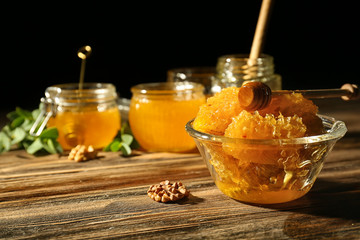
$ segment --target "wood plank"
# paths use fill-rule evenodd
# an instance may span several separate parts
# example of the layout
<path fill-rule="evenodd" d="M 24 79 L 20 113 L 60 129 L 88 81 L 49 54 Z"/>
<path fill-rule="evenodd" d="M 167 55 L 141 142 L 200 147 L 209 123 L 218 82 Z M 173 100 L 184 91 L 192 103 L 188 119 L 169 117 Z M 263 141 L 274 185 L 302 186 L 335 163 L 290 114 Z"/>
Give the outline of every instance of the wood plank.
<path fill-rule="evenodd" d="M 196 154 L 146 154 L 126 159 L 116 154 L 106 153 L 102 159 L 81 163 L 74 163 L 63 157 L 48 156 L 35 159 L 35 163 L 29 163 L 27 158 L 18 158 L 18 163 L 3 168 L 6 161 L 1 161 L 1 168 L 6 170 L 1 174 L 0 205 L 0 218 L 1 226 L 0 237 L 13 237 L 30 236 L 36 238 L 66 238 L 72 236 L 79 238 L 127 237 L 156 238 L 168 233 L 175 237 L 199 238 L 209 236 L 215 237 L 260 238 L 281 238 L 294 236 L 307 237 L 326 236 L 331 238 L 339 236 L 357 236 L 360 230 L 359 219 L 359 212 L 356 207 L 360 199 L 359 161 L 360 151 L 356 151 L 349 157 L 339 148 L 331 154 L 320 177 L 311 192 L 303 198 L 290 203 L 271 206 L 251 206 L 231 199 L 222 194 L 214 185 L 200 156 Z M 174 204 L 163 204 L 152 201 L 145 193 L 149 185 L 169 178 L 176 180 L 182 180 L 192 193 L 188 199 Z M 27 164 L 39 166 L 39 170 L 26 172 Z M 15 151 L 6 155 L 9 156 L 24 153 Z M 43 164 L 35 165 L 43 160 Z M 21 172 L 26 173 L 21 177 Z"/>

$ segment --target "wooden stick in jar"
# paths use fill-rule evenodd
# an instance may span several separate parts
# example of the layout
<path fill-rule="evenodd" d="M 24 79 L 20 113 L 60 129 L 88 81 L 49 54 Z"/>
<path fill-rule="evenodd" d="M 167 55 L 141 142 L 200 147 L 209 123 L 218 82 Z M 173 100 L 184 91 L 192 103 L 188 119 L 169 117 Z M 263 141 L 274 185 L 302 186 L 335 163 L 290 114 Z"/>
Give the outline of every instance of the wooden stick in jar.
<path fill-rule="evenodd" d="M 262 51 L 262 48 L 264 40 L 265 33 L 271 7 L 272 3 L 272 0 L 263 0 L 262 3 L 256 28 L 253 40 L 249 57 L 248 65 L 251 66 L 255 64 L 256 60 L 260 55 Z"/>
<path fill-rule="evenodd" d="M 78 50 L 77 54 L 80 59 L 82 59 L 81 64 L 80 76 L 79 83 L 79 90 L 82 90 L 83 88 L 84 80 L 85 70 L 86 60 L 90 55 L 92 51 L 91 47 L 87 45 L 82 47 Z"/>

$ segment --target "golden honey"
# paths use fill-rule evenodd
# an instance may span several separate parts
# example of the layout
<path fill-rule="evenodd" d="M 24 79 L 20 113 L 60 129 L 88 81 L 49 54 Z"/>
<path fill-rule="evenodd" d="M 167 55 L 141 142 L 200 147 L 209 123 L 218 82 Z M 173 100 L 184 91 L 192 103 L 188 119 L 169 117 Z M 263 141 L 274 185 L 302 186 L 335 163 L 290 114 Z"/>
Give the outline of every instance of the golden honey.
<path fill-rule="evenodd" d="M 117 107 L 109 109 L 100 112 L 96 110 L 94 111 L 66 112 L 58 113 L 55 118 L 50 118 L 47 127 L 56 127 L 59 132 L 59 136 L 58 141 L 64 149 L 70 149 L 79 144 L 86 145 L 86 146 L 91 145 L 96 149 L 101 149 L 110 143 L 113 139 L 120 128 L 120 116 Z"/>
<path fill-rule="evenodd" d="M 45 93 L 46 97 L 44 101 L 46 105 L 47 111 L 51 116 L 47 123 L 47 127 L 57 127 L 59 134 L 58 140 L 64 150 L 68 150 L 79 144 L 86 145 L 92 145 L 96 149 L 101 149 L 110 143 L 120 129 L 121 118 L 116 101 L 117 97 L 115 88 L 112 84 L 98 83 L 85 83 L 82 90 L 78 90 L 78 84 L 64 84 L 52 86 L 47 89 Z"/>
<path fill-rule="evenodd" d="M 187 129 L 197 142 L 199 149 L 205 160 L 218 188 L 228 196 L 241 201 L 260 204 L 272 204 L 290 201 L 305 195 L 311 188 L 321 169 L 323 161 L 331 147 L 329 143 L 319 141 L 318 137 L 322 135 L 324 131 L 323 121 L 317 114 L 318 108 L 313 102 L 305 98 L 300 94 L 295 93 L 274 97 L 268 106 L 258 111 L 244 111 L 238 100 L 239 88 L 235 87 L 228 87 L 207 100 L 207 104 L 201 106 L 195 120 L 187 125 Z M 312 140 L 306 141 L 310 136 L 315 136 Z"/>
<path fill-rule="evenodd" d="M 131 100 L 129 116 L 129 120 L 132 131 L 136 139 L 143 148 L 148 151 L 186 152 L 195 149 L 196 146 L 194 140 L 189 136 L 185 130 L 185 126 L 188 121 L 195 117 L 200 105 L 205 103 L 204 89 L 202 85 L 188 82 L 166 83 L 159 83 L 141 84 L 132 88 L 133 96 Z"/>

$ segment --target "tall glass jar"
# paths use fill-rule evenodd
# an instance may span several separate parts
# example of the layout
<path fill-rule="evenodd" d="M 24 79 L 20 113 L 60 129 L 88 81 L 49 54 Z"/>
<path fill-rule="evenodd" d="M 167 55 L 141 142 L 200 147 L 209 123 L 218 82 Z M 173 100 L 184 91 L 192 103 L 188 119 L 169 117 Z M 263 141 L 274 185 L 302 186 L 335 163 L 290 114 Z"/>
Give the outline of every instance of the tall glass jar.
<path fill-rule="evenodd" d="M 121 119 L 117 104 L 117 95 L 115 87 L 111 84 L 103 83 L 84 83 L 83 87 L 80 91 L 78 83 L 70 83 L 51 86 L 46 89 L 45 93 L 45 97 L 41 100 L 44 104 L 42 115 L 46 117 L 43 124 L 47 124 L 47 127 L 57 127 L 59 134 L 58 140 L 64 150 L 68 150 L 79 144 L 86 145 L 91 145 L 96 149 L 101 149 L 111 142 L 120 129 L 120 125 Z"/>
<path fill-rule="evenodd" d="M 275 74 L 274 67 L 274 61 L 273 57 L 269 55 L 263 54 L 258 58 L 254 61 L 249 62 L 249 55 L 243 54 L 233 54 L 231 55 L 225 55 L 218 58 L 216 69 L 216 75 L 214 80 L 212 84 L 212 92 L 214 93 L 218 92 L 223 88 L 232 86 L 236 86 L 240 87 L 244 81 L 260 81 L 266 84 L 273 90 L 279 90 L 282 88 L 282 84 L 281 75 Z"/>
<path fill-rule="evenodd" d="M 130 105 L 129 118 L 130 125 L 135 138 L 144 149 L 151 152 L 184 152 L 192 150 L 196 148 L 195 143 L 185 130 L 185 126 L 187 122 L 195 117 L 201 105 L 205 103 L 204 87 L 200 84 L 191 82 L 160 82 L 156 83 L 150 83 L 140 84 L 131 88 L 132 96 Z"/>

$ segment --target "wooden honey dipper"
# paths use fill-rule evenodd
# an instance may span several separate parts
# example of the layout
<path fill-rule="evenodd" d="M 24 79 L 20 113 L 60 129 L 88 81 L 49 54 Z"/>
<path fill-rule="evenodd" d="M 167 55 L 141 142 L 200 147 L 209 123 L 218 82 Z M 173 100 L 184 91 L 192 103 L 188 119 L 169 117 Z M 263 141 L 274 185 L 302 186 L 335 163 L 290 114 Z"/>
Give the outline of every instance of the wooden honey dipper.
<path fill-rule="evenodd" d="M 241 106 L 246 110 L 250 111 L 259 110 L 263 109 L 268 106 L 271 100 L 272 95 L 276 95 L 296 93 L 301 93 L 304 97 L 311 98 L 331 98 L 340 97 L 344 100 L 354 100 L 360 98 L 358 85 L 354 84 L 344 84 L 341 88 L 337 89 L 329 89 L 307 90 L 281 90 L 273 91 L 265 84 L 261 82 L 255 81 L 244 83 L 242 87 L 239 89 L 238 98 Z"/>

